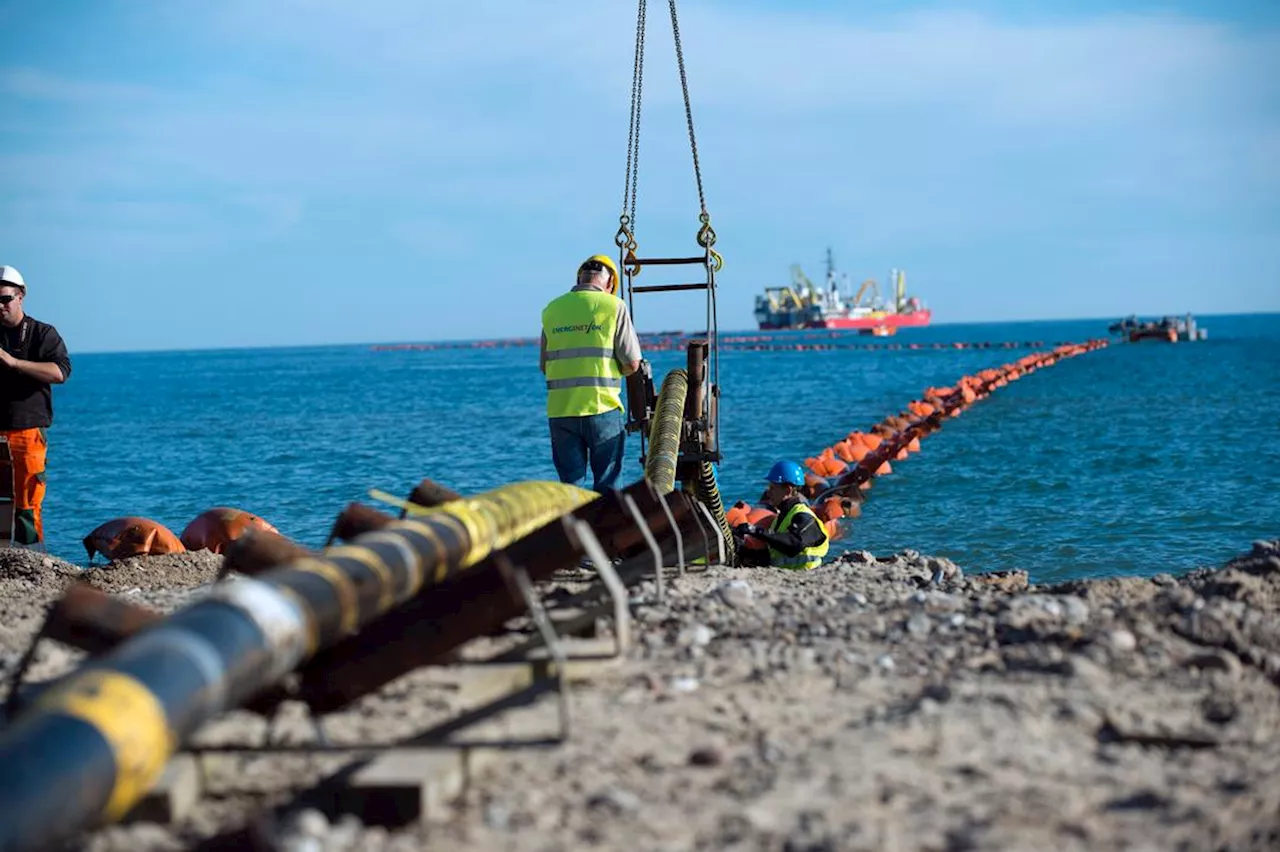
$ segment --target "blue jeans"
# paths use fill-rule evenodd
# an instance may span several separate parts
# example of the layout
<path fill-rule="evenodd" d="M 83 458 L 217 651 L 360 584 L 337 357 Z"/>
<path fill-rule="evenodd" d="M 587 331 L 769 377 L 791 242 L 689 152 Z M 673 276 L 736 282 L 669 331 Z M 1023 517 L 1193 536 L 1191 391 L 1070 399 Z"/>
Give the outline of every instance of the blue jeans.
<path fill-rule="evenodd" d="M 549 418 L 553 462 L 561 482 L 584 488 L 589 464 L 594 480 L 594 490 L 601 493 L 616 488 L 624 457 L 625 441 L 625 416 L 622 409 L 613 410 L 591 416 Z"/>

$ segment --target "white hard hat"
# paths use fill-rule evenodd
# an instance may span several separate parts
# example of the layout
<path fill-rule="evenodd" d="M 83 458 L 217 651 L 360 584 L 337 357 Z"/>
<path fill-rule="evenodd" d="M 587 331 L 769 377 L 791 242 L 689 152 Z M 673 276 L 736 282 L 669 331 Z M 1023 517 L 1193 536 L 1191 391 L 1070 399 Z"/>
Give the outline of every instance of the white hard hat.
<path fill-rule="evenodd" d="M 26 287 L 23 277 L 15 267 L 9 266 L 0 266 L 0 283 L 7 284 L 21 288 L 25 291 Z"/>

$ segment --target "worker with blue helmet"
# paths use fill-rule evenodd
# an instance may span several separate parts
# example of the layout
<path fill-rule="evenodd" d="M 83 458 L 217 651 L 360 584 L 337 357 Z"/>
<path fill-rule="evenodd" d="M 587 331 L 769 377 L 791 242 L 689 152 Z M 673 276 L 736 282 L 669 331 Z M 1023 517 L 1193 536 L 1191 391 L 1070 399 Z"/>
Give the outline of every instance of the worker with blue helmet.
<path fill-rule="evenodd" d="M 767 482 L 771 484 L 788 484 L 799 488 L 803 487 L 805 481 L 803 468 L 799 463 L 789 460 L 782 460 L 775 463 L 770 470 L 766 478 Z"/>
<path fill-rule="evenodd" d="M 764 541 L 768 548 L 771 566 L 793 570 L 811 570 L 819 566 L 829 547 L 829 537 L 825 526 L 804 500 L 801 490 L 805 483 L 804 469 L 799 463 L 789 460 L 782 460 L 775 463 L 766 476 L 767 488 L 763 500 L 777 512 L 766 530 L 750 524 L 739 525 L 734 531 L 741 536 L 752 535 Z"/>

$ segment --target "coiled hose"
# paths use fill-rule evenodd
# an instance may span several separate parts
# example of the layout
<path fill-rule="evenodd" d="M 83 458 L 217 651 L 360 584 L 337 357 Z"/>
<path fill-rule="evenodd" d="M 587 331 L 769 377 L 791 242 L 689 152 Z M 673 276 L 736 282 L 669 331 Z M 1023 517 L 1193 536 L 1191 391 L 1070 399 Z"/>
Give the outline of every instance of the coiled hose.
<path fill-rule="evenodd" d="M 709 461 L 703 461 L 699 467 L 697 478 L 694 483 L 694 492 L 697 499 L 708 508 L 720 529 L 725 547 L 725 564 L 732 566 L 735 562 L 735 545 L 732 529 L 729 524 L 716 478 L 713 464 Z"/>
<path fill-rule="evenodd" d="M 667 494 L 674 490 L 677 460 L 683 422 L 683 415 L 688 388 L 687 372 L 683 369 L 674 369 L 665 376 L 657 398 L 650 428 L 648 453 L 645 462 L 645 477 L 660 494 Z"/>

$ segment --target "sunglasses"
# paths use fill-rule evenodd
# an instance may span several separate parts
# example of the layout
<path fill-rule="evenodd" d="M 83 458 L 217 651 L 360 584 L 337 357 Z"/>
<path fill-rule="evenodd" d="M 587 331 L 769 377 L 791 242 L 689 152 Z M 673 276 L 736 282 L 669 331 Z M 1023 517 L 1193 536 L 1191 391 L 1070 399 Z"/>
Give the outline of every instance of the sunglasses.
<path fill-rule="evenodd" d="M 598 261 L 588 261 L 580 267 L 580 272 L 597 272 L 604 271 L 608 268 L 604 264 Z"/>
<path fill-rule="evenodd" d="M 17 294 L 5 294 L 0 296 L 0 305 L 6 305 L 10 303 L 19 297 Z"/>

